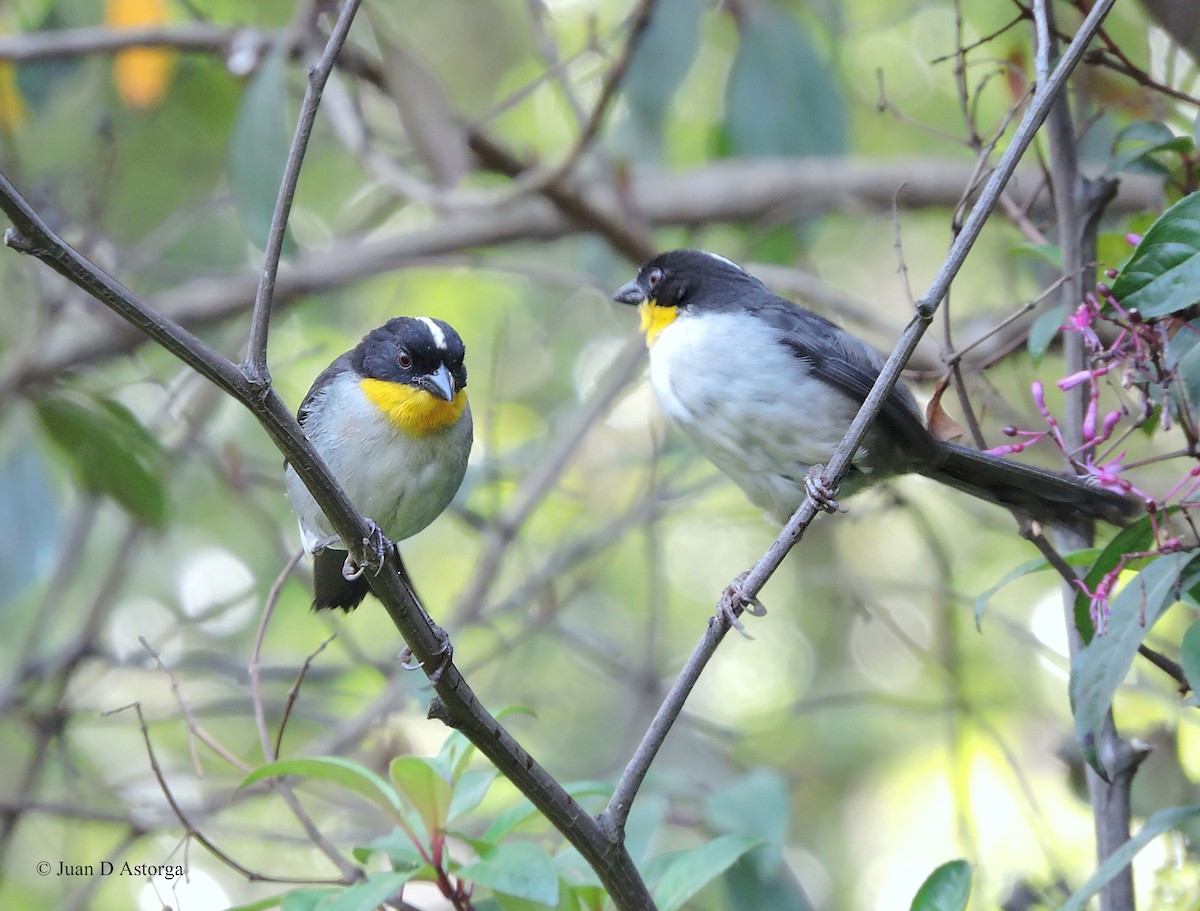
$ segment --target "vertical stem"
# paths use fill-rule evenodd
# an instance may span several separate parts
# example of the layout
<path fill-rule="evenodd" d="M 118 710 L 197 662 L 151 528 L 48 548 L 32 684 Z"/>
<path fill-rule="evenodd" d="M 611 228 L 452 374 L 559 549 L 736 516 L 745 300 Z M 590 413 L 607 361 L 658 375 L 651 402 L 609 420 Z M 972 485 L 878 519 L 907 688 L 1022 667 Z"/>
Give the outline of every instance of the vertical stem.
<path fill-rule="evenodd" d="M 1083 299 L 1084 288 L 1095 283 L 1096 232 L 1100 213 L 1115 191 L 1111 181 L 1086 179 L 1079 173 L 1076 143 L 1069 94 L 1063 91 L 1056 99 L 1047 117 L 1051 175 L 1062 261 L 1061 301 L 1071 309 Z M 1087 789 L 1094 819 L 1097 859 L 1101 862 L 1130 838 L 1130 787 L 1138 763 L 1131 748 L 1118 736 L 1110 707 L 1097 747 L 1113 779 L 1105 781 L 1089 766 L 1086 770 Z M 1040 85 L 1057 57 L 1052 5 L 1046 0 L 1035 3 L 1037 79 Z M 1105 886 L 1100 895 L 1100 911 L 1132 911 L 1135 907 L 1132 868 L 1128 866 Z M 1086 391 L 1084 387 L 1067 392 L 1061 426 L 1068 449 L 1073 451 L 1081 444 Z M 1061 550 L 1075 550 L 1090 545 L 1093 535 L 1092 528 L 1055 528 L 1056 545 Z M 1080 334 L 1064 333 L 1065 371 L 1070 374 L 1086 368 L 1086 358 Z M 1064 610 L 1072 662 L 1083 646 L 1074 618 L 1075 589 L 1064 586 Z"/>

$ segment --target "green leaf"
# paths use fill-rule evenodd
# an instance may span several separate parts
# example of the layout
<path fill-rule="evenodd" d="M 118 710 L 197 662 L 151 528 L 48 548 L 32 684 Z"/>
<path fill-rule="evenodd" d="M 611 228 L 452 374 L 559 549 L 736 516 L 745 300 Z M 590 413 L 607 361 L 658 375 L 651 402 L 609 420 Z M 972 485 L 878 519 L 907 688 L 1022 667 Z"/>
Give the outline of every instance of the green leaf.
<path fill-rule="evenodd" d="M 1072 663 L 1069 690 L 1077 737 L 1088 761 L 1102 777 L 1107 774 L 1099 757 L 1096 742 L 1117 688 L 1123 681 L 1146 634 L 1161 615 L 1179 599 L 1180 591 L 1193 585 L 1200 560 L 1189 554 L 1168 554 L 1156 558 L 1123 587 L 1111 603 L 1111 611 L 1106 632 L 1096 637 L 1078 653 Z"/>
<path fill-rule="evenodd" d="M 705 803 L 705 820 L 713 828 L 723 833 L 754 835 L 767 843 L 779 845 L 786 840 L 790 825 L 790 798 L 786 782 L 778 773 L 766 768 L 757 768 L 726 784 L 711 795 Z"/>
<path fill-rule="evenodd" d="M 1027 348 L 1035 364 L 1040 362 L 1068 316 L 1068 306 L 1061 303 L 1048 308 L 1038 315 L 1030 326 L 1027 342 Z"/>
<path fill-rule="evenodd" d="M 446 781 L 457 782 L 464 773 L 475 752 L 475 746 L 459 731 L 452 731 L 443 742 L 437 756 L 430 760 L 432 766 Z M 490 711 L 498 721 L 515 714 L 535 715 L 527 705 L 511 704 Z"/>
<path fill-rule="evenodd" d="M 978 596 L 975 605 L 975 619 L 977 630 L 981 630 L 982 618 L 988 603 L 997 592 L 1019 578 L 1051 568 L 1044 558 L 1034 558 L 1020 565 L 1008 573 L 999 581 Z M 1098 551 L 1093 548 L 1065 554 L 1064 559 L 1070 566 L 1087 566 L 1097 557 Z"/>
<path fill-rule="evenodd" d="M 49 569 L 58 550 L 59 518 L 56 500 L 42 452 L 38 449 L 31 434 L 19 431 L 15 436 L 12 447 L 0 468 L 0 539 L 7 542 L 20 541 L 21 545 L 0 548 L 0 608 L 14 599 Z"/>
<path fill-rule="evenodd" d="M 80 58 L 72 56 L 54 56 L 45 58 L 28 60 L 16 65 L 16 86 L 22 98 L 31 110 L 40 112 L 51 103 L 60 87 L 68 83 L 68 78 L 78 72 L 82 64 Z M 48 3 L 40 21 L 33 14 L 26 20 L 22 31 L 51 33 L 55 31 L 70 28 L 72 23 L 67 21 L 57 4 Z"/>
<path fill-rule="evenodd" d="M 478 860 L 458 870 L 456 876 L 499 893 L 525 899 L 554 907 L 558 903 L 559 879 L 553 860 L 541 847 L 530 842 L 513 841 L 497 845 Z"/>
<path fill-rule="evenodd" d="M 1200 806 L 1165 808 L 1152 815 L 1138 832 L 1109 855 L 1099 866 L 1093 876 L 1062 905 L 1060 911 L 1082 911 L 1091 897 L 1095 895 L 1130 863 L 1136 854 L 1157 836 L 1200 814 Z"/>
<path fill-rule="evenodd" d="M 395 815 L 400 815 L 402 807 L 396 791 L 378 774 L 353 761 L 337 757 L 317 757 L 282 760 L 264 765 L 251 772 L 238 787 L 242 788 L 267 779 L 288 776 L 295 776 L 334 784 L 365 797 L 374 804 Z"/>
<path fill-rule="evenodd" d="M 479 805 L 498 776 L 496 769 L 476 769 L 464 772 L 453 787 L 446 821 L 450 822 L 474 809 Z"/>
<path fill-rule="evenodd" d="M 1101 552 L 1082 579 L 1087 591 L 1094 591 L 1104 576 L 1113 570 L 1127 554 L 1146 552 L 1154 542 L 1154 527 L 1148 515 L 1120 531 Z M 1090 611 L 1090 599 L 1088 593 L 1077 586 L 1074 608 L 1074 620 L 1076 628 L 1085 645 L 1091 642 L 1094 632 Z M 1127 564 L 1131 570 L 1147 562 L 1150 558 Z"/>
<path fill-rule="evenodd" d="M 313 911 L 324 901 L 338 894 L 341 890 L 323 888 L 321 889 L 300 889 L 292 891 L 283 896 L 281 911 Z"/>
<path fill-rule="evenodd" d="M 1113 156 L 1108 165 L 1108 173 L 1113 174 L 1123 171 L 1156 174 L 1169 177 L 1169 170 L 1152 157 L 1157 153 L 1168 151 L 1184 154 L 1191 152 L 1193 144 L 1189 137 L 1175 135 L 1163 123 L 1155 121 L 1136 121 L 1120 131 L 1113 141 Z M 1123 151 L 1116 151 L 1124 145 Z"/>
<path fill-rule="evenodd" d="M 230 138 L 228 153 L 228 175 L 234 202 L 252 243 L 263 249 L 267 239 L 292 137 L 287 117 L 288 108 L 286 86 L 287 51 L 281 46 L 266 58 L 246 86 Z"/>
<path fill-rule="evenodd" d="M 704 887 L 721 875 L 747 852 L 764 843 L 761 839 L 746 835 L 722 836 L 696 848 L 657 857 L 647 867 L 647 879 L 656 883 L 652 891 L 659 911 L 676 911 Z"/>
<path fill-rule="evenodd" d="M 577 891 L 586 889 L 591 890 L 602 890 L 601 882 L 597 873 L 574 846 L 564 845 L 554 857 L 555 866 L 562 883 Z M 634 806 L 641 803 L 641 798 Z"/>
<path fill-rule="evenodd" d="M 529 819 L 538 814 L 536 808 L 526 799 L 522 799 L 495 818 L 481 837 L 482 842 L 497 843 Z M 586 781 L 566 784 L 563 789 L 577 801 L 583 797 L 595 795 L 606 796 L 610 793 L 610 788 L 603 782 Z"/>
<path fill-rule="evenodd" d="M 414 875 L 415 870 L 402 872 L 389 872 L 372 875 L 367 880 L 348 887 L 335 896 L 327 899 L 313 911 L 374 911 L 387 900 L 395 896 L 400 890 Z"/>
<path fill-rule="evenodd" d="M 167 497 L 160 475 L 165 459 L 160 445 L 125 407 L 111 400 L 72 393 L 60 393 L 35 400 L 35 413 L 48 436 L 67 459 L 78 484 L 89 492 L 111 497 L 136 518 L 155 528 L 161 528 L 166 521 Z"/>
<path fill-rule="evenodd" d="M 1009 254 L 1016 256 L 1026 256 L 1055 267 L 1061 270 L 1062 264 L 1062 258 L 1061 249 L 1058 244 L 1046 243 L 1019 242 L 1010 247 Z"/>
<path fill-rule="evenodd" d="M 700 19 L 705 5 L 699 0 L 660 0 L 653 7 L 650 21 L 631 58 L 621 88 L 626 103 L 633 114 L 645 125 L 661 131 L 665 125 L 668 109 L 675 94 L 691 67 L 699 47 Z"/>
<path fill-rule="evenodd" d="M 971 891 L 973 868 L 966 860 L 956 860 L 944 864 L 935 869 L 920 887 L 911 905 L 911 911 L 965 911 Z"/>
<path fill-rule="evenodd" d="M 404 829 L 397 827 L 390 832 L 373 840 L 367 845 L 353 848 L 353 854 L 360 863 L 366 863 L 373 854 L 381 853 L 386 855 L 394 870 L 420 870 L 427 865 L 418 848 L 410 836 Z M 425 833 L 420 833 L 423 848 L 428 840 Z"/>
<path fill-rule="evenodd" d="M 836 155 L 846 149 L 846 114 L 840 88 L 798 19 L 773 5 L 744 6 L 740 43 L 726 86 L 726 130 L 734 151 L 754 157 Z"/>
<path fill-rule="evenodd" d="M 780 855 L 780 848 L 773 846 L 763 846 L 746 853 L 725 872 L 722 884 L 728 897 L 723 907 L 734 909 L 748 908 L 757 911 L 814 911 L 812 903 L 803 890 L 797 878 L 781 864 L 775 863 L 773 873 L 765 876 L 755 861 L 759 855 L 769 854 Z"/>
<path fill-rule="evenodd" d="M 392 760 L 389 766 L 389 777 L 399 792 L 404 795 L 417 811 L 429 832 L 442 832 L 445 828 L 451 797 L 451 785 L 434 767 L 433 760 L 412 756 L 401 756 Z"/>
<path fill-rule="evenodd" d="M 1187 407 L 1186 415 L 1194 415 L 1200 412 L 1200 320 L 1192 320 L 1175 332 L 1168 344 L 1167 367 L 1174 370 L 1184 402 Z M 1162 395 L 1154 395 L 1155 401 L 1161 401 Z M 1184 410 L 1177 407 L 1176 412 Z"/>
<path fill-rule="evenodd" d="M 705 820 L 712 829 L 724 834 L 743 834 L 759 838 L 768 846 L 779 847 L 786 841 L 790 827 L 791 801 L 787 784 L 779 774 L 769 769 L 759 768 L 748 772 L 713 793 L 705 803 Z M 780 852 L 763 850 L 752 853 L 760 879 L 769 879 L 777 873 L 782 860 Z"/>
<path fill-rule="evenodd" d="M 1181 644 L 1181 663 L 1184 673 L 1193 693 L 1200 693 L 1200 620 L 1191 624 L 1184 634 Z"/>
<path fill-rule="evenodd" d="M 475 749 L 473 744 L 459 731 L 452 731 L 443 743 L 434 762 L 435 767 L 442 776 L 448 780 L 455 781 L 464 773 Z"/>
<path fill-rule="evenodd" d="M 1164 316 L 1185 309 L 1200 300 L 1200 191 L 1183 198 L 1160 216 L 1149 229 L 1112 286 L 1112 292 L 1125 308 L 1138 310 L 1144 317 Z"/>
<path fill-rule="evenodd" d="M 254 902 L 230 907 L 225 911 L 266 911 L 266 909 L 279 907 L 286 898 L 288 894 L 281 894 Z"/>
<path fill-rule="evenodd" d="M 492 822 L 481 836 L 481 840 L 491 843 L 497 843 L 529 819 L 537 814 L 536 808 L 526 799 L 522 799 L 512 806 L 500 813 Z"/>
<path fill-rule="evenodd" d="M 639 864 L 649 856 L 656 836 L 661 832 L 671 803 L 665 794 L 654 793 L 640 795 L 633 805 L 625 824 L 624 830 L 625 834 L 624 845 L 634 862 Z"/>

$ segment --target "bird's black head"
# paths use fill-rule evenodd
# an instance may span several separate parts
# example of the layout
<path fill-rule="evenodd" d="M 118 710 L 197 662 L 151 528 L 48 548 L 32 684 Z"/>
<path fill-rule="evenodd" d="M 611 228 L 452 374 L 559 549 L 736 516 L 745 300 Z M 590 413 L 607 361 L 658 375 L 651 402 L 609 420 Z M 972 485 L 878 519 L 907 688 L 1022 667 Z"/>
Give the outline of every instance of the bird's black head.
<path fill-rule="evenodd" d="M 716 254 L 698 250 L 682 249 L 659 254 L 642 265 L 636 277 L 615 292 L 612 298 L 619 302 L 639 306 L 642 328 L 649 346 L 659 334 L 678 317 L 681 310 L 708 311 L 737 309 L 751 287 L 760 289 L 761 283 L 735 263 Z"/>
<path fill-rule="evenodd" d="M 422 389 L 440 400 L 451 402 L 466 386 L 465 346 L 459 334 L 446 322 L 426 317 L 399 317 L 370 332 L 351 353 L 351 364 L 361 378 Z"/>

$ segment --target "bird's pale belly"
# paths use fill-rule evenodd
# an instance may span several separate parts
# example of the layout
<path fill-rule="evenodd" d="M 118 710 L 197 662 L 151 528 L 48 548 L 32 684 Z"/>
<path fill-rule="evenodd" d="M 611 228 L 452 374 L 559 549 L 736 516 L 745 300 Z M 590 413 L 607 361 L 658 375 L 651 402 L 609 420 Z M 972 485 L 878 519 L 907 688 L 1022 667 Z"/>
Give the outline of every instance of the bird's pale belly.
<path fill-rule="evenodd" d="M 811 466 L 829 461 L 860 405 L 832 386 L 812 379 L 806 365 L 769 340 L 746 353 L 744 325 L 739 333 L 743 348 L 735 362 L 726 344 L 718 342 L 712 326 L 699 328 L 676 324 L 651 348 L 651 381 L 665 414 L 691 438 L 699 450 L 743 489 L 751 501 L 783 521 L 797 509 L 805 496 L 804 479 Z M 711 369 L 696 370 L 696 363 L 712 364 Z M 706 318 L 703 323 L 714 323 L 720 318 Z M 857 463 L 868 454 L 861 450 Z"/>
<path fill-rule="evenodd" d="M 449 504 L 465 475 L 471 435 L 470 409 L 454 424 L 444 430 L 417 437 L 401 433 L 395 426 L 369 411 L 356 385 L 339 384 L 331 393 L 340 397 L 322 412 L 320 432 L 311 434 L 320 442 L 314 444 L 358 511 L 376 522 L 388 538 L 398 542 L 426 528 Z M 299 520 L 306 549 L 311 551 L 337 540 L 326 517 L 289 467 L 287 474 L 287 493 Z"/>

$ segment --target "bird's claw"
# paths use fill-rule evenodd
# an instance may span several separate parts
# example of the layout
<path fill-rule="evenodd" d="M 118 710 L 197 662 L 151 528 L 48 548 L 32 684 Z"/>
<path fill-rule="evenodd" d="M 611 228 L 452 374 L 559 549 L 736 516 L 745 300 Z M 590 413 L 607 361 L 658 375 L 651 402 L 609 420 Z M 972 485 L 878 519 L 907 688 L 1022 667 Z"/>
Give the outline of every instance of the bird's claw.
<path fill-rule="evenodd" d="M 452 662 L 453 648 L 447 633 L 434 623 L 433 628 L 441 643 L 440 647 L 437 653 L 437 665 L 428 674 L 428 678 L 431 684 L 436 687 L 441 677 Z M 413 671 L 424 668 L 424 662 L 414 660 L 414 656 L 411 648 L 407 646 L 399 654 L 401 666 L 404 670 Z"/>
<path fill-rule="evenodd" d="M 347 554 L 343 565 L 342 572 L 343 577 L 348 581 L 353 581 L 363 576 L 364 568 L 358 564 L 350 554 Z"/>
<path fill-rule="evenodd" d="M 411 647 L 405 646 L 401 651 L 398 656 L 401 668 L 407 671 L 414 671 L 419 669 L 423 666 L 422 662 L 414 660 L 414 655 Z"/>
<path fill-rule="evenodd" d="M 378 576 L 389 557 L 398 554 L 398 547 L 388 540 L 377 523 L 368 517 L 366 521 L 369 528 L 368 535 L 362 539 L 365 560 L 361 564 L 348 553 L 343 566 L 342 575 L 348 581 L 353 581 L 361 577 L 365 571 L 370 570 L 373 576 Z"/>
<path fill-rule="evenodd" d="M 735 578 L 726 589 L 718 605 L 718 616 L 745 638 L 753 639 L 739 618 L 742 613 L 757 617 L 765 616 L 767 609 L 756 596 L 747 596 L 742 586 L 749 575 L 749 571 L 745 571 Z"/>
<path fill-rule="evenodd" d="M 819 509 L 827 513 L 844 512 L 837 500 L 837 488 L 827 484 L 823 476 L 826 466 L 819 464 L 814 464 L 808 470 L 804 479 L 804 487 L 808 496 Z"/>
<path fill-rule="evenodd" d="M 369 529 L 368 536 L 363 539 L 363 544 L 368 556 L 368 564 L 372 571 L 373 575 L 378 575 L 389 557 L 395 552 L 395 546 L 384 535 L 381 528 L 374 520 L 367 518 Z"/>

